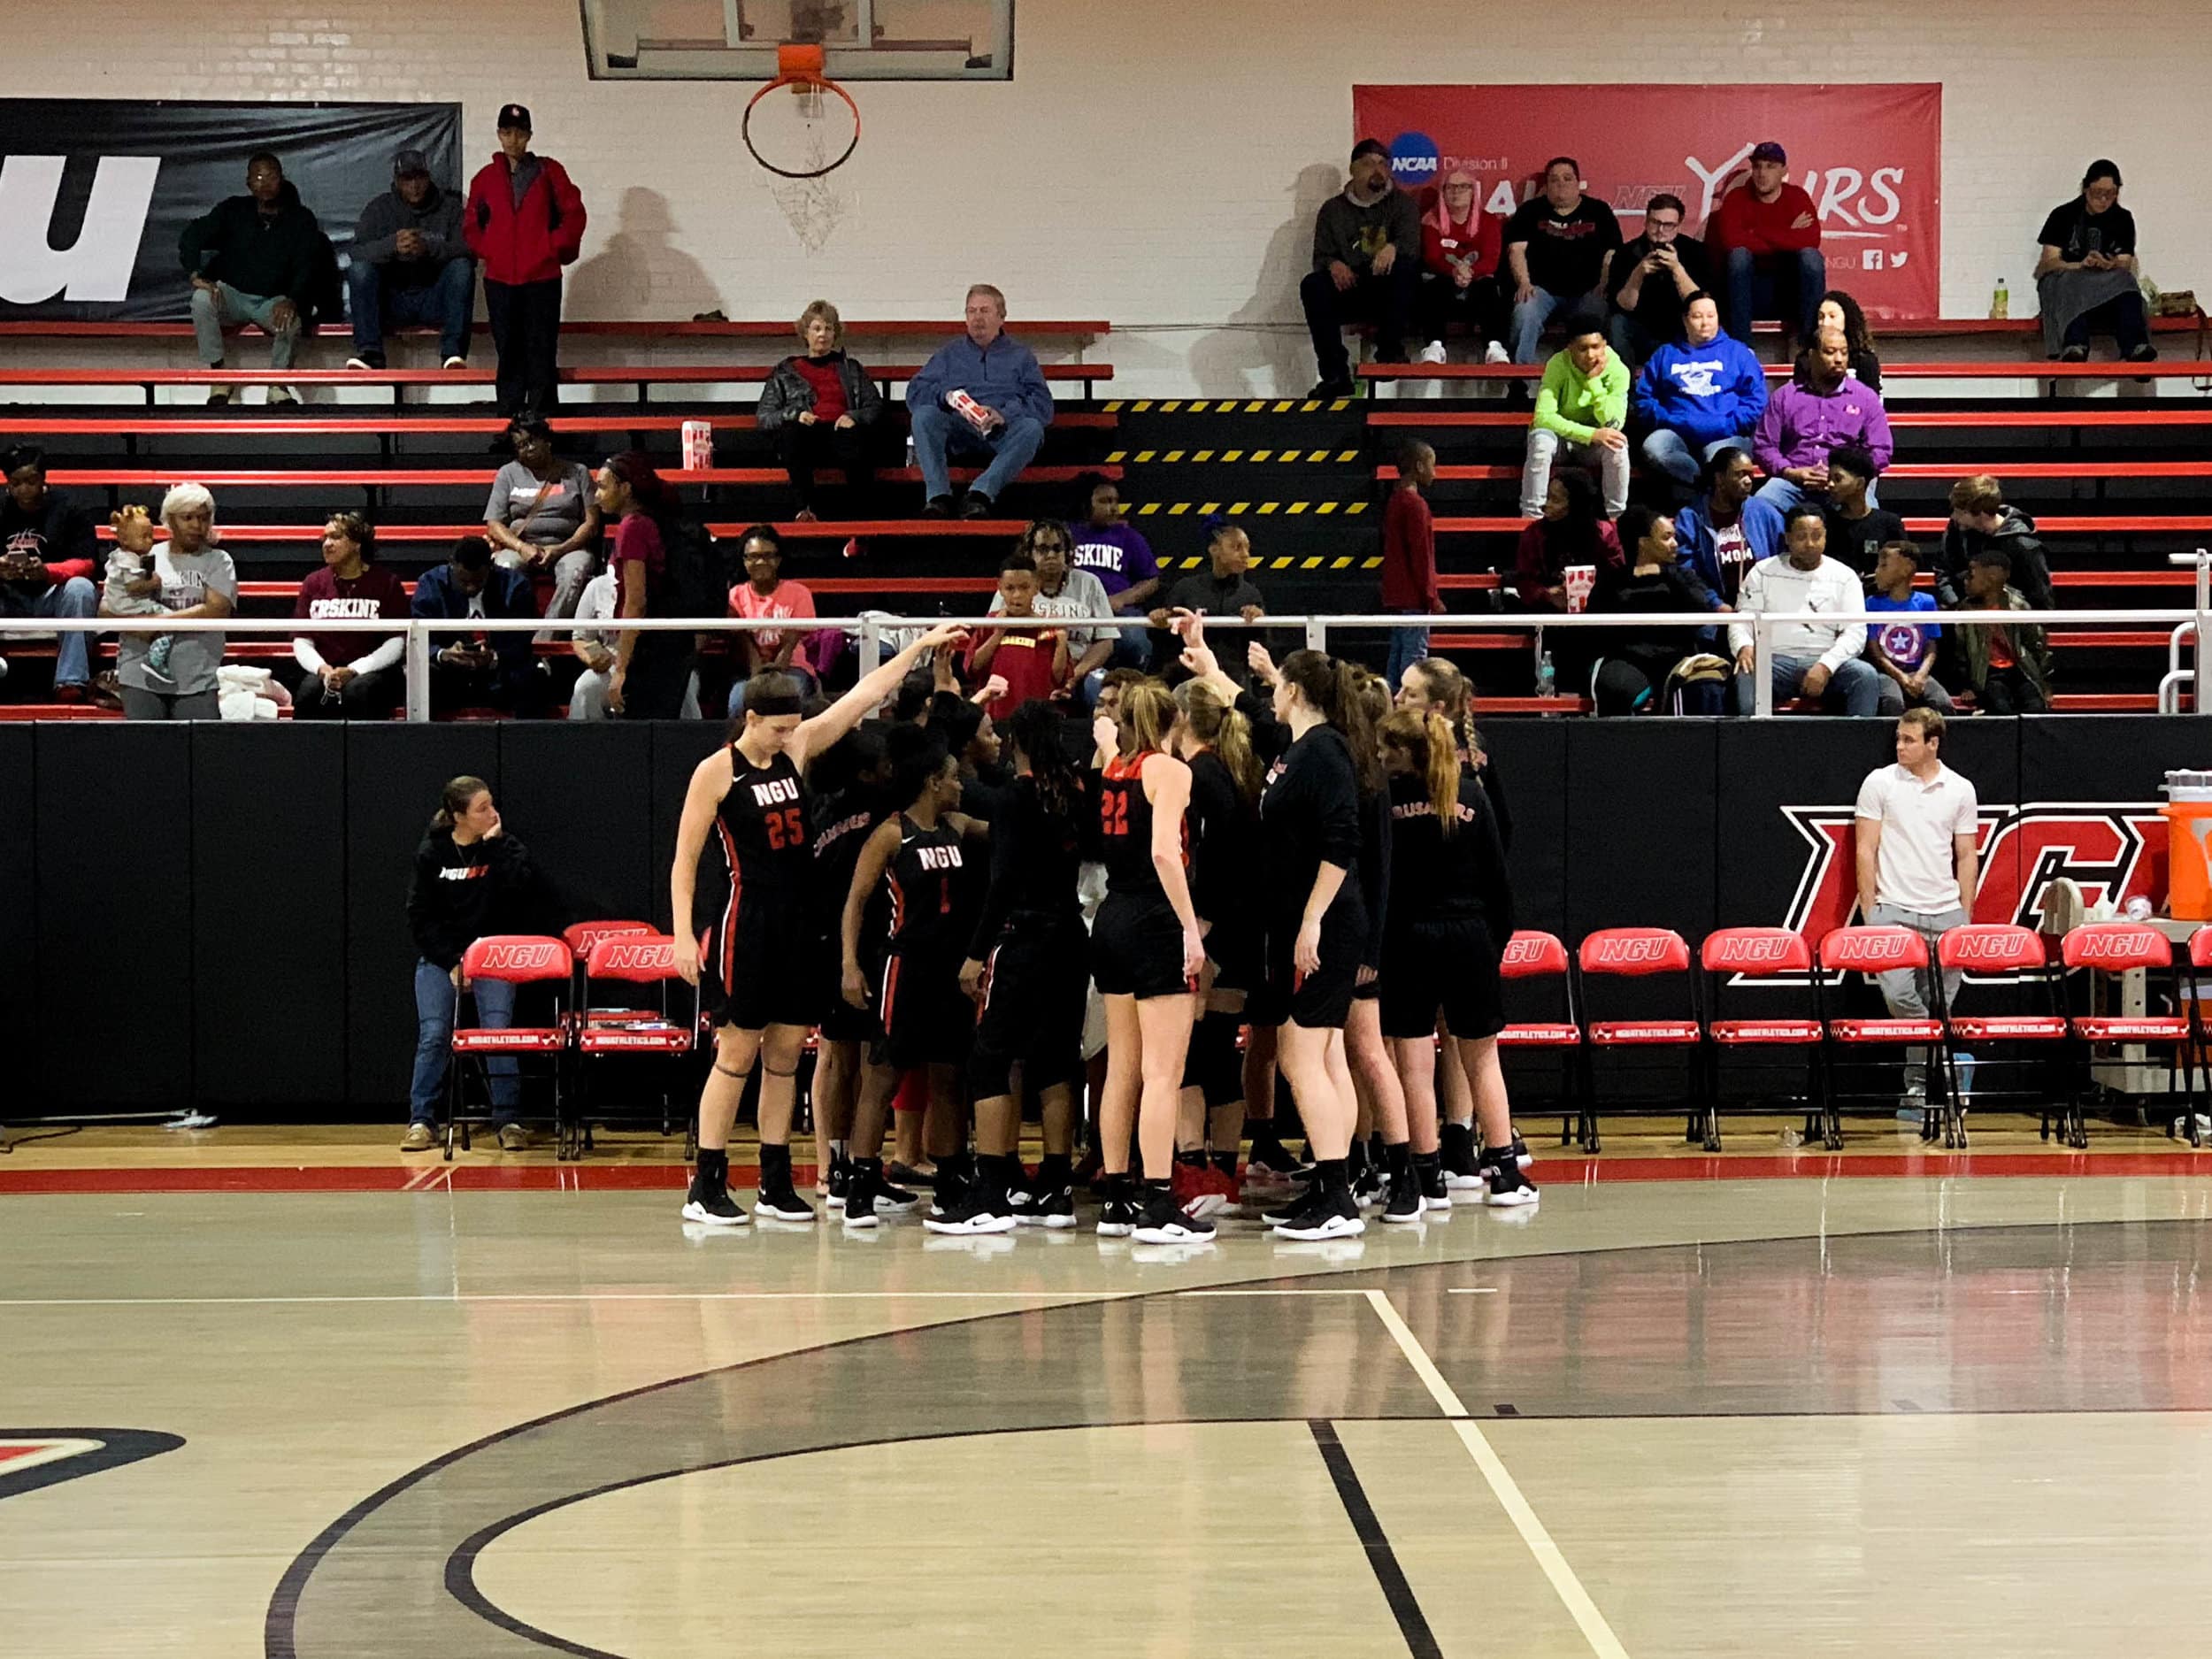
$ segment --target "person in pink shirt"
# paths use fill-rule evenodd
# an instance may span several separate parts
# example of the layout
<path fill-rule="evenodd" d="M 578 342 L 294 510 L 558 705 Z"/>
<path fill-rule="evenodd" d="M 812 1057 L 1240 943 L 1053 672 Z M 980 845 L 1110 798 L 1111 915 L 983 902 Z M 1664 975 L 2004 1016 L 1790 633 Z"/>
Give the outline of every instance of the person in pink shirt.
<path fill-rule="evenodd" d="M 1509 306 L 1497 278 L 1502 257 L 1502 221 L 1483 211 L 1479 183 L 1470 173 L 1455 167 L 1447 175 L 1422 220 L 1423 273 L 1416 304 L 1420 330 L 1428 342 L 1418 360 L 1428 363 L 1446 362 L 1445 339 L 1455 319 L 1488 342 L 1486 362 L 1505 362 L 1509 355 L 1503 344 Z"/>
<path fill-rule="evenodd" d="M 818 615 L 810 589 L 798 581 L 780 578 L 781 544 L 776 532 L 767 525 L 755 525 L 741 538 L 741 555 L 747 579 L 730 591 L 728 614 L 734 618 L 812 619 Z M 732 720 L 742 716 L 745 681 L 756 673 L 773 669 L 791 673 L 800 681 L 802 697 L 815 694 L 827 657 L 819 649 L 814 629 L 751 629 L 740 635 L 741 672 L 729 698 L 728 711 Z"/>
<path fill-rule="evenodd" d="M 1748 180 L 1723 196 L 1709 223 L 1706 240 L 1715 247 L 1721 272 L 1724 327 L 1731 337 L 1748 343 L 1755 313 L 1779 316 L 1792 347 L 1811 339 L 1827 279 L 1818 215 L 1808 191 L 1787 181 L 1786 154 L 1780 143 L 1767 140 L 1750 150 Z"/>

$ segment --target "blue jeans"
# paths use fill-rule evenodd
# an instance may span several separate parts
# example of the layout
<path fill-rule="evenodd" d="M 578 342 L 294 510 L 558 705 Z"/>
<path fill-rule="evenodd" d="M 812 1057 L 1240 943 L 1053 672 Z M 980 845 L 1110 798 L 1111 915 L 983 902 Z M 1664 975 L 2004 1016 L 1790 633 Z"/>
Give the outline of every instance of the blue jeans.
<path fill-rule="evenodd" d="M 436 1125 L 444 1096 L 451 1038 L 459 995 L 446 970 L 419 959 L 413 976 L 418 1018 L 418 1042 L 411 1086 L 410 1122 Z M 487 1056 L 494 1124 L 503 1125 L 514 1120 L 519 1095 L 519 1066 L 514 1056 Z M 484 1027 L 503 1028 L 513 1024 L 515 993 L 513 984 L 499 980 L 477 980 L 472 987 L 478 1018 Z"/>
<path fill-rule="evenodd" d="M 1394 694 L 1401 685 L 1404 671 L 1429 655 L 1430 629 L 1425 626 L 1418 627 L 1402 626 L 1392 629 L 1385 680 L 1386 687 Z M 1430 614 L 1424 609 L 1391 607 L 1396 614 L 1425 618 Z"/>
<path fill-rule="evenodd" d="M 1617 310 L 1610 314 L 1607 327 L 1607 336 L 1613 351 L 1632 370 L 1640 367 L 1655 351 L 1660 344 L 1643 326 L 1633 313 Z"/>
<path fill-rule="evenodd" d="M 403 286 L 387 282 L 383 266 L 357 259 L 347 271 L 355 355 L 375 366 L 384 366 L 384 328 L 388 325 L 435 326 L 441 331 L 441 359 L 467 356 L 474 303 L 475 265 L 464 256 L 446 261 L 434 281 L 423 286 Z"/>
<path fill-rule="evenodd" d="M 1834 670 L 1821 700 L 1825 709 L 1855 716 L 1872 716 L 1877 712 L 1882 676 L 1870 664 L 1861 658 L 1848 661 Z M 1801 681 L 1819 659 L 1776 655 L 1770 658 L 1770 674 L 1776 707 L 1800 695 Z M 1755 710 L 1755 682 L 1750 673 L 1738 673 L 1730 683 L 1737 714 L 1748 716 Z"/>
<path fill-rule="evenodd" d="M 42 618 L 89 618 L 97 613 L 98 589 L 92 581 L 78 576 L 49 587 L 26 603 L 21 590 L 0 586 L 0 616 L 34 616 Z M 57 654 L 54 686 L 85 686 L 89 680 L 89 656 L 91 634 L 77 632 L 57 634 Z"/>
<path fill-rule="evenodd" d="M 1801 343 L 1809 342 L 1815 328 L 1819 306 L 1826 292 L 1826 267 L 1824 255 L 1816 247 L 1793 253 L 1758 255 L 1739 249 L 1727 252 L 1724 288 L 1724 326 L 1737 341 L 1748 342 L 1754 317 L 1763 312 L 1778 316 L 1787 328 L 1793 328 Z"/>
<path fill-rule="evenodd" d="M 1791 510 L 1808 498 L 1800 486 L 1787 479 L 1777 476 L 1767 480 L 1755 493 L 1756 498 L 1767 502 L 1786 518 Z M 1870 480 L 1867 495 L 1870 508 L 1878 508 L 1878 481 Z"/>
<path fill-rule="evenodd" d="M 1690 442 L 1671 428 L 1657 428 L 1647 435 L 1640 447 L 1646 462 L 1686 488 L 1695 488 L 1701 472 L 1701 461 L 1708 462 L 1724 448 L 1735 447 L 1748 454 L 1752 446 L 1748 436 L 1724 437 L 1694 449 Z"/>
<path fill-rule="evenodd" d="M 1559 296 L 1538 287 L 1528 302 L 1514 303 L 1511 313 L 1509 329 L 1513 362 L 1528 365 L 1543 362 L 1538 348 L 1543 328 L 1554 314 L 1580 296 Z"/>
<path fill-rule="evenodd" d="M 1005 425 L 988 434 L 979 434 L 963 416 L 941 407 L 909 405 L 917 462 L 923 473 L 927 501 L 951 496 L 949 458 L 956 453 L 987 459 L 988 465 L 972 489 L 995 503 L 1034 457 L 1042 444 L 1046 427 L 1034 418 L 1024 415 L 1009 417 Z"/>

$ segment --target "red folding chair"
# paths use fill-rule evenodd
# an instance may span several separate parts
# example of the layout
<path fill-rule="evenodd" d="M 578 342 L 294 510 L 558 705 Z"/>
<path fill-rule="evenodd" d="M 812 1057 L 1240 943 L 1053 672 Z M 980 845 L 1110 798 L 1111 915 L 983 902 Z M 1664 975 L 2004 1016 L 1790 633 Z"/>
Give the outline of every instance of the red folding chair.
<path fill-rule="evenodd" d="M 2170 1056 L 2170 1078 L 2186 1063 L 2187 1048 L 2195 1034 L 2192 1017 L 2178 1011 L 2182 1002 L 2171 942 L 2156 928 L 2141 921 L 2110 921 L 2081 924 L 2062 936 L 2061 949 L 2065 969 L 2119 973 L 2166 970 L 2175 1012 L 2168 1015 L 2080 1015 L 2070 1019 L 2070 1031 L 2078 1046 L 2080 1087 L 2058 1106 L 2057 1120 L 2062 1140 L 2075 1149 L 2086 1149 L 2085 1100 L 2094 1083 L 2094 1048 L 2098 1043 L 2166 1044 Z M 2052 1134 L 2052 1114 L 2047 1112 L 2041 1130 L 2046 1140 Z M 2193 1088 L 2184 1111 L 2193 1119 Z"/>
<path fill-rule="evenodd" d="M 695 1053 L 698 1040 L 698 992 L 684 985 L 675 964 L 672 939 L 650 932 L 603 933 L 590 946 L 583 965 L 583 992 L 577 1027 L 578 1075 L 574 1114 L 568 1123 L 558 1156 L 575 1159 L 592 1148 L 593 1077 L 606 1067 L 590 1063 L 612 1059 L 673 1059 Z M 673 1066 L 659 1067 L 657 1104 L 661 1133 L 672 1133 L 676 1123 L 675 1103 L 684 1081 Z M 622 987 L 620 1002 L 600 1001 L 611 987 Z"/>
<path fill-rule="evenodd" d="M 1769 926 L 1744 926 L 1717 930 L 1702 940 L 1698 957 L 1707 978 L 1707 1098 L 1691 1115 L 1685 1138 L 1701 1141 L 1705 1150 L 1719 1151 L 1720 1060 L 1724 1051 L 1763 1051 L 1780 1048 L 1801 1048 L 1805 1071 L 1806 1142 L 1820 1138 L 1832 1150 L 1841 1146 L 1839 1122 L 1826 1104 L 1820 1061 L 1824 1028 L 1816 1014 L 1769 1013 L 1758 1018 L 1723 1018 L 1728 981 L 1769 982 L 1795 974 L 1806 984 L 1805 1002 L 1811 1002 L 1812 955 L 1803 937 L 1792 929 Z M 1759 987 L 1758 995 L 1771 1000 L 1779 991 L 1770 983 Z"/>
<path fill-rule="evenodd" d="M 1943 973 L 2018 975 L 2025 996 L 2044 1002 L 2046 1010 L 1962 1015 L 1945 999 L 1943 1013 L 1955 1073 L 1966 1071 L 1959 1045 L 1966 1041 L 2029 1045 L 2068 1040 L 2069 1029 L 2045 937 L 2028 927 L 2009 924 L 1967 924 L 1945 931 L 1937 941 L 1937 965 Z M 2010 1060 L 1977 1053 L 1972 1075 L 1978 1079 L 1988 1074 L 1982 1068 L 2016 1064 L 2047 1084 L 2032 1092 L 2047 1114 L 2047 1071 L 2029 1053 Z M 1941 1134 L 1947 1149 L 1963 1149 L 1968 1144 L 1964 1100 L 1954 1098 L 1941 1115 Z M 1922 1139 L 1932 1143 L 1938 1136 L 1938 1114 L 1932 1110 L 1924 1117 Z M 1978 1102 L 1985 1092 L 1978 1080 L 1975 1093 Z"/>
<path fill-rule="evenodd" d="M 565 928 L 562 936 L 574 955 L 576 975 L 574 1007 L 581 1009 L 584 999 L 584 971 L 587 959 L 593 946 L 602 938 L 627 934 L 653 934 L 659 931 L 649 923 L 632 920 L 607 920 L 574 923 Z"/>
<path fill-rule="evenodd" d="M 488 1113 L 470 1114 L 464 1106 L 464 1074 L 472 1060 L 489 1094 L 490 1077 L 486 1063 L 492 1056 L 514 1056 L 518 1067 L 524 1056 L 552 1056 L 548 1076 L 552 1097 L 552 1117 L 557 1131 L 563 1110 L 562 1064 L 571 1041 L 570 994 L 573 971 L 573 953 L 563 940 L 536 935 L 490 935 L 473 941 L 464 954 L 461 972 L 472 988 L 457 992 L 449 1070 L 445 1156 L 451 1159 L 457 1130 L 463 1150 L 471 1148 L 470 1125 L 489 1120 Z M 517 989 L 518 1010 L 525 989 L 541 986 L 552 997 L 552 1023 L 540 1025 L 461 1025 L 461 1002 L 475 1002 L 474 984 L 486 981 L 508 983 Z"/>
<path fill-rule="evenodd" d="M 1835 1076 L 1838 1049 L 1924 1047 L 1928 1051 L 1925 1102 L 1940 1102 L 1945 1111 L 1955 1110 L 1956 1086 L 1945 1039 L 1940 977 L 1934 979 L 1935 1009 L 1926 1017 L 1839 1018 L 1824 1016 L 1825 974 L 1839 972 L 1878 973 L 1905 970 L 1926 972 L 1931 960 L 1924 937 L 1912 929 L 1893 926 L 1863 926 L 1834 928 L 1822 939 L 1816 956 L 1824 974 L 1815 981 L 1819 986 L 1826 1037 L 1827 1092 L 1831 1112 L 1839 1112 L 1841 1097 Z M 1926 1110 L 1936 1107 L 1924 1103 L 1924 1125 Z"/>
<path fill-rule="evenodd" d="M 1548 933 L 1520 929 L 1511 935 L 1501 958 L 1500 977 L 1508 986 L 1555 980 L 1559 990 L 1558 1018 L 1509 1022 L 1496 1035 L 1501 1051 L 1550 1051 L 1562 1056 L 1562 1099 L 1578 1086 L 1575 1063 L 1583 1042 L 1568 954 L 1561 940 Z"/>
<path fill-rule="evenodd" d="M 1704 1030 L 1698 1010 L 1698 988 L 1686 941 L 1671 929 L 1622 927 L 1600 930 L 1586 936 L 1576 953 L 1586 1040 L 1593 1049 L 1682 1048 L 1690 1057 L 1689 1089 L 1695 1089 L 1701 1070 L 1698 1061 Z M 1688 1015 L 1594 1020 L 1588 1018 L 1593 1003 L 1592 979 L 1647 979 L 1673 973 L 1682 977 L 1689 1006 Z M 1586 1054 L 1585 1092 L 1578 1123 L 1584 1149 L 1594 1155 L 1600 1150 L 1594 1067 Z M 1563 1145 L 1571 1136 L 1563 1123 Z"/>

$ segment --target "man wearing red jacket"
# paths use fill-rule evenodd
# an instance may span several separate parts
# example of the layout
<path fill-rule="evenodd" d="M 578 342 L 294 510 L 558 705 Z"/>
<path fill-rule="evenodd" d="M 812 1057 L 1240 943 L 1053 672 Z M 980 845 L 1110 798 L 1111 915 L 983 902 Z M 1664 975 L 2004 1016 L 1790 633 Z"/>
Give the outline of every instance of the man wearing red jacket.
<path fill-rule="evenodd" d="M 1786 154 L 1781 143 L 1767 140 L 1750 150 L 1748 181 L 1724 196 L 1709 225 L 1707 240 L 1716 247 L 1724 272 L 1724 326 L 1731 337 L 1748 343 L 1754 315 L 1778 316 L 1791 334 L 1790 348 L 1811 339 L 1827 284 L 1817 212 L 1807 190 L 1786 181 Z"/>
<path fill-rule="evenodd" d="M 465 239 L 482 269 L 488 320 L 498 358 L 497 396 L 504 413 L 548 412 L 557 403 L 557 352 L 560 324 L 561 269 L 578 258 L 587 216 L 580 195 L 558 161 L 530 153 L 531 116 L 526 107 L 511 103 L 500 110 L 497 134 L 501 152 L 472 180 L 464 219 Z"/>

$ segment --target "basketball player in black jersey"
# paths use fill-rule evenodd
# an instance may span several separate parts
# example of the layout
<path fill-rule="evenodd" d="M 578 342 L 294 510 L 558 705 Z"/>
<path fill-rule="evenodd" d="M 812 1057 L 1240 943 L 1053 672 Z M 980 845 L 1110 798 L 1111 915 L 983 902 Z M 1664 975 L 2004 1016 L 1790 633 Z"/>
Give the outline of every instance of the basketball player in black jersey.
<path fill-rule="evenodd" d="M 893 780 L 887 800 L 897 807 L 871 833 L 859 855 L 841 918 L 842 1000 L 852 1008 L 872 1005 L 883 1033 L 867 1056 L 853 1128 L 853 1164 L 843 1220 L 849 1230 L 875 1227 L 879 1200 L 890 1200 L 883 1178 L 881 1147 L 891 1102 L 903 1076 L 924 1070 L 933 1111 L 956 1111 L 955 1077 L 968 1051 L 974 1008 L 959 985 L 958 969 L 973 926 L 967 841 L 979 842 L 985 826 L 951 810 L 963 792 L 959 766 L 933 730 L 902 726 L 888 735 Z M 864 966 L 863 930 L 872 898 L 879 888 L 888 900 L 881 968 L 872 982 Z"/>
<path fill-rule="evenodd" d="M 1000 799 L 991 830 L 989 884 L 959 983 L 981 1005 L 970 1069 L 976 1118 L 977 1178 L 930 1227 L 940 1232 L 998 1232 L 1014 1222 L 1064 1230 L 1074 1226 L 1071 1185 L 1076 1089 L 1083 1077 L 1081 1042 L 1088 987 L 1087 942 L 1077 892 L 1093 807 L 1063 743 L 1064 717 L 1050 703 L 1031 699 L 1012 713 L 1005 730 L 1018 774 Z M 1017 1156 L 1022 1102 L 1012 1080 L 1018 1064 L 1023 1089 L 1039 1095 L 1045 1153 L 1036 1177 L 1019 1200 L 1009 1194 L 1023 1176 Z"/>
<path fill-rule="evenodd" d="M 796 681 L 771 671 L 747 683 L 745 709 L 726 743 L 695 766 L 687 791 L 671 879 L 673 949 L 678 971 L 700 991 L 715 1028 L 716 1056 L 699 1105 L 697 1165 L 682 1213 L 687 1221 L 714 1226 L 741 1226 L 749 1217 L 727 1194 L 727 1142 L 747 1076 L 760 1061 L 761 1204 L 764 1213 L 786 1220 L 811 1221 L 815 1214 L 793 1188 L 788 1141 L 797 1068 L 808 1026 L 818 1014 L 809 895 L 812 874 L 806 773 L 809 764 L 892 694 L 925 650 L 958 649 L 964 632 L 947 626 L 932 631 L 872 672 L 826 711 L 803 721 Z M 700 862 L 712 837 L 721 883 L 703 937 L 694 903 Z"/>
<path fill-rule="evenodd" d="M 1146 1244 L 1210 1241 L 1214 1224 L 1178 1208 L 1172 1194 L 1171 1176 L 1179 1096 L 1205 951 L 1186 874 L 1186 810 L 1190 796 L 1190 768 L 1164 751 L 1176 716 L 1174 699 L 1156 680 L 1125 687 L 1113 718 L 1100 716 L 1093 726 L 1102 772 L 1097 790 L 1101 851 L 1109 885 L 1090 941 L 1093 973 L 1106 1010 L 1108 1072 L 1100 1112 L 1100 1142 L 1108 1191 L 1097 1229 L 1102 1236 L 1131 1236 Z M 1144 1164 L 1145 1190 L 1140 1203 L 1131 1190 L 1127 1164 L 1133 1118 Z"/>
<path fill-rule="evenodd" d="M 1393 1047 L 1419 1154 L 1432 1161 L 1436 1118 L 1436 1032 L 1440 1013 L 1456 1041 L 1479 1113 L 1488 1204 L 1503 1207 L 1532 1205 L 1539 1194 L 1514 1156 L 1509 1113 L 1495 1038 L 1504 1025 L 1499 962 L 1514 925 L 1514 905 L 1495 821 L 1483 786 L 1460 764 L 1453 733 L 1440 715 L 1401 710 L 1386 718 L 1380 734 L 1388 777 L 1394 877 L 1402 893 L 1420 899 L 1395 908 L 1384 942 L 1380 1003 L 1382 1031 Z M 1427 1196 L 1449 1202 L 1433 1180 L 1425 1183 Z"/>
<path fill-rule="evenodd" d="M 811 902 L 818 951 L 817 995 L 822 1010 L 810 1096 L 817 1145 L 818 1192 L 833 1210 L 844 1206 L 849 1171 L 849 1138 L 864 1047 L 881 1034 L 871 1010 L 854 1010 L 841 995 L 841 916 L 861 848 L 885 810 L 882 799 L 890 781 L 883 726 L 873 720 L 864 722 L 824 754 L 814 769 L 813 886 Z"/>

